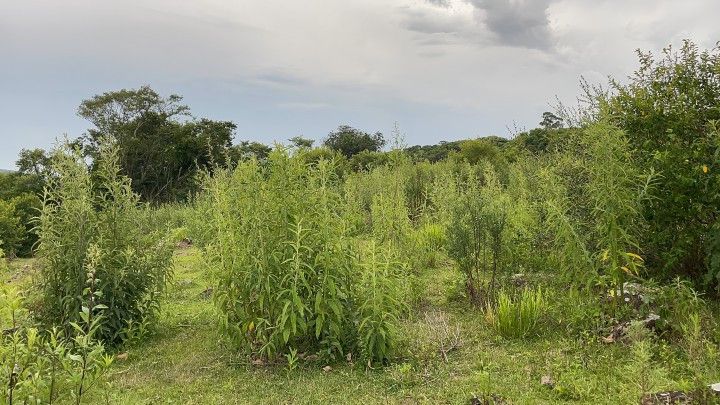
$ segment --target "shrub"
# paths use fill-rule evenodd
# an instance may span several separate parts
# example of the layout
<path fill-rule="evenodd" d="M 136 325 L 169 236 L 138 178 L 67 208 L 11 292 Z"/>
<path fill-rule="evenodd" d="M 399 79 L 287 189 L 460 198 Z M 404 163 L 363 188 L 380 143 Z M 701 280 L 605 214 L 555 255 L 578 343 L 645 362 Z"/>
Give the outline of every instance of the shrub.
<path fill-rule="evenodd" d="M 10 257 L 15 255 L 22 245 L 25 235 L 25 230 L 20 219 L 16 213 L 16 208 L 13 201 L 8 201 L 0 200 L 0 244 Z"/>
<path fill-rule="evenodd" d="M 31 256 L 38 239 L 37 234 L 34 229 L 36 224 L 35 220 L 39 213 L 43 203 L 37 195 L 30 193 L 23 193 L 13 198 L 11 201 L 15 207 L 16 216 L 19 218 L 23 228 L 23 239 L 16 253 L 21 257 L 26 257 Z"/>
<path fill-rule="evenodd" d="M 508 196 L 497 181 L 492 168 L 488 165 L 484 174 L 485 184 L 482 188 L 472 170 L 468 175 L 465 190 L 455 202 L 452 211 L 452 217 L 447 229 L 448 245 L 448 253 L 456 262 L 465 276 L 468 294 L 472 302 L 479 304 L 483 292 L 489 297 L 494 297 L 496 281 L 505 264 L 504 260 L 508 233 L 513 232 L 508 226 L 509 203 Z M 485 280 L 489 275 L 490 281 Z"/>
<path fill-rule="evenodd" d="M 518 297 L 513 298 L 504 291 L 499 292 L 496 307 L 489 304 L 486 305 L 485 314 L 487 323 L 500 335 L 507 338 L 521 338 L 526 337 L 537 332 L 540 319 L 545 310 L 545 301 L 541 290 L 534 290 L 524 289 Z"/>
<path fill-rule="evenodd" d="M 88 295 L 80 317 L 80 323 L 72 323 L 72 328 L 77 332 L 72 339 L 67 339 L 57 328 L 41 333 L 38 329 L 21 324 L 20 320 L 25 319 L 22 298 L 6 290 L 0 293 L 0 305 L 7 313 L 0 314 L 0 322 L 3 332 L 0 338 L 0 380 L 5 388 L 0 398 L 1 403 L 52 403 L 56 401 L 70 401 L 79 404 L 91 390 L 101 385 L 104 380 L 104 376 L 112 362 L 112 357 L 106 354 L 103 345 L 95 337 L 103 308 L 100 304 L 93 307 Z M 9 325 L 3 324 L 5 319 L 9 319 Z M 90 314 L 95 314 L 94 320 Z"/>
<path fill-rule="evenodd" d="M 358 349 L 367 360 L 375 361 L 387 359 L 394 344 L 394 323 L 402 308 L 397 278 L 398 265 L 388 256 L 377 256 L 373 247 L 368 255 L 358 255 L 357 245 L 349 236 L 350 228 L 342 215 L 343 203 L 340 186 L 331 162 L 324 160 L 308 166 L 301 158 L 289 156 L 285 150 L 277 149 L 271 153 L 266 166 L 262 167 L 254 160 L 240 163 L 234 171 L 220 172 L 206 184 L 212 203 L 211 208 L 215 237 L 208 249 L 212 263 L 218 270 L 218 287 L 215 298 L 221 317 L 221 327 L 237 346 L 257 355 L 273 358 L 296 350 L 300 352 L 315 352 L 327 358 L 336 358 Z"/>
<path fill-rule="evenodd" d="M 129 180 L 119 174 L 116 147 L 110 144 L 104 144 L 96 161 L 94 173 L 90 173 L 79 150 L 64 146 L 54 152 L 53 170 L 57 175 L 49 180 L 38 227 L 40 265 L 37 287 L 42 293 L 37 314 L 42 324 L 59 326 L 65 336 L 73 336 L 76 332 L 71 325 L 80 321 L 83 304 L 82 298 L 87 288 L 86 275 L 93 266 L 97 293 L 96 304 L 106 306 L 108 315 L 99 322 L 96 337 L 112 347 L 123 342 L 128 324 L 147 323 L 158 310 L 159 295 L 171 273 L 172 246 L 162 232 L 148 231 L 137 195 L 132 192 Z"/>
<path fill-rule="evenodd" d="M 667 46 L 660 55 L 638 52 L 639 68 L 627 83 L 611 82 L 613 93 L 609 97 L 600 95 L 601 105 L 606 107 L 613 121 L 626 132 L 640 167 L 646 170 L 654 167 L 661 175 L 654 199 L 645 201 L 644 215 L 650 228 L 643 238 L 648 249 L 648 260 L 652 267 L 662 271 L 665 276 L 682 275 L 698 281 L 707 270 L 707 253 L 704 249 L 711 227 L 720 214 L 720 140 L 717 123 L 720 118 L 720 47 L 701 52 L 691 41 L 684 41 L 679 50 Z"/>

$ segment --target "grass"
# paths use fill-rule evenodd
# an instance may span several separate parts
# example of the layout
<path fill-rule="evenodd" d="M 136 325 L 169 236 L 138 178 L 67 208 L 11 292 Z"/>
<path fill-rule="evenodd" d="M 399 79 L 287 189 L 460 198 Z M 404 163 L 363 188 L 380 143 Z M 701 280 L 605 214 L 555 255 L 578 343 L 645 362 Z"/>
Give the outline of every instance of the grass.
<path fill-rule="evenodd" d="M 468 307 L 462 298 L 456 299 L 459 280 L 457 271 L 446 265 L 438 269 L 428 269 L 422 275 L 427 290 L 421 307 L 414 316 L 402 325 L 409 355 L 389 367 L 368 370 L 361 364 L 331 364 L 331 372 L 322 371 L 326 364 L 301 361 L 299 367 L 290 373 L 284 365 L 252 365 L 248 358 L 228 350 L 216 330 L 212 301 L 204 292 L 212 283 L 202 262 L 199 250 L 192 248 L 175 253 L 175 278 L 165 297 L 156 333 L 136 345 L 127 347 L 127 360 L 116 360 L 109 374 L 111 387 L 108 393 L 111 403 L 134 404 L 359 403 L 369 404 L 384 403 L 412 404 L 417 403 L 468 404 L 472 395 L 495 394 L 516 403 L 638 403 L 639 394 L 625 364 L 632 360 L 632 348 L 622 344 L 604 345 L 597 339 L 578 341 L 564 337 L 559 328 L 536 338 L 523 340 L 505 340 L 497 336 L 483 321 L 482 311 Z M 448 353 L 446 363 L 436 350 L 434 338 L 423 332 L 428 318 L 422 316 L 423 311 L 442 311 L 454 325 L 460 325 L 463 346 Z M 14 261 L 12 267 L 14 272 L 32 268 L 32 261 Z M 540 379 L 548 374 L 557 382 L 554 389 L 541 385 Z M 654 385 L 668 389 L 677 388 L 677 382 L 659 379 Z M 102 394 L 96 391 L 94 401 L 102 402 Z"/>

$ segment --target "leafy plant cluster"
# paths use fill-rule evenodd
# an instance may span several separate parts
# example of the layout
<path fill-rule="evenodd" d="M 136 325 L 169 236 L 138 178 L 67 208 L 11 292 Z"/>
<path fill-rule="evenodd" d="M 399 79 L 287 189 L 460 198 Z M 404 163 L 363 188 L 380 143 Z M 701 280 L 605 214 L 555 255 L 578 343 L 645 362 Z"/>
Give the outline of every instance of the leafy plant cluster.
<path fill-rule="evenodd" d="M 57 326 L 65 336 L 74 336 L 73 324 L 81 321 L 83 308 L 88 306 L 84 299 L 88 278 L 92 272 L 93 305 L 105 307 L 106 315 L 97 322 L 95 337 L 110 347 L 121 344 L 132 327 L 150 321 L 158 311 L 159 295 L 171 274 L 171 259 L 173 247 L 163 233 L 147 229 L 138 196 L 132 191 L 129 179 L 120 175 L 116 145 L 106 143 L 101 147 L 94 172 L 89 170 L 79 150 L 66 146 L 56 151 L 53 157 L 53 171 L 57 174 L 49 180 L 38 225 L 40 271 L 37 277 L 36 287 L 40 294 L 36 302 L 34 315 L 47 327 Z"/>
<path fill-rule="evenodd" d="M 315 165 L 307 165 L 300 156 L 291 156 L 285 149 L 275 149 L 264 166 L 255 160 L 240 163 L 236 169 L 218 172 L 205 186 L 213 204 L 210 210 L 215 235 L 208 248 L 219 282 L 215 298 L 223 329 L 237 345 L 268 359 L 298 351 L 336 358 L 352 353 L 370 362 L 387 360 L 392 353 L 395 343 L 396 325 L 404 304 L 400 283 L 404 267 L 390 252 L 384 241 L 366 244 L 351 237 L 351 227 L 343 212 L 343 195 L 331 161 L 321 160 Z"/>
<path fill-rule="evenodd" d="M 0 302 L 4 312 L 0 318 L 3 333 L 0 337 L 0 378 L 5 388 L 1 397 L 3 403 L 49 403 L 67 401 L 79 404 L 90 392 L 106 385 L 104 377 L 113 360 L 113 356 L 107 353 L 102 342 L 95 337 L 107 307 L 93 302 L 100 295 L 93 285 L 94 269 L 92 264 L 88 269 L 88 287 L 83 291 L 85 304 L 78 316 L 78 322 L 71 322 L 72 335 L 68 336 L 58 328 L 52 328 L 46 331 L 27 325 L 29 321 L 22 296 L 5 287 L 0 295 Z"/>

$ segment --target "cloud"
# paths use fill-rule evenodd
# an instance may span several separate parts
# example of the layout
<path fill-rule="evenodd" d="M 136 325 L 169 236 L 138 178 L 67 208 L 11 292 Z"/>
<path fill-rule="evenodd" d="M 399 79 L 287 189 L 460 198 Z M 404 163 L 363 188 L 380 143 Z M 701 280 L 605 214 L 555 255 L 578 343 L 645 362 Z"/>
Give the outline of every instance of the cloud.
<path fill-rule="evenodd" d="M 428 3 L 438 7 L 449 8 L 450 6 L 450 1 L 448 0 L 427 0 Z"/>
<path fill-rule="evenodd" d="M 235 0 L 142 0 L 108 1 L 84 0 L 0 1 L 0 167 L 11 168 L 21 147 L 47 147 L 65 131 L 71 137 L 81 134 L 89 125 L 74 114 L 80 101 L 96 93 L 148 84 L 163 94 L 180 93 L 196 115 L 237 122 L 238 138 L 265 141 L 284 139 L 296 134 L 323 135 L 343 121 L 370 130 L 390 131 L 395 120 L 399 121 L 411 145 L 492 133 L 503 135 L 509 123 L 532 128 L 556 96 L 571 102 L 577 94 L 580 74 L 601 82 L 608 74 L 622 80 L 638 66 L 634 48 L 654 51 L 685 38 L 696 39 L 702 48 L 712 47 L 720 36 L 720 1 L 714 0 L 469 0 L 307 0 L 303 2 Z"/>
<path fill-rule="evenodd" d="M 494 35 L 495 43 L 499 45 L 519 47 L 549 51 L 553 50 L 554 44 L 553 35 L 548 14 L 548 10 L 551 0 L 469 0 L 483 15 L 482 20 L 490 32 Z"/>

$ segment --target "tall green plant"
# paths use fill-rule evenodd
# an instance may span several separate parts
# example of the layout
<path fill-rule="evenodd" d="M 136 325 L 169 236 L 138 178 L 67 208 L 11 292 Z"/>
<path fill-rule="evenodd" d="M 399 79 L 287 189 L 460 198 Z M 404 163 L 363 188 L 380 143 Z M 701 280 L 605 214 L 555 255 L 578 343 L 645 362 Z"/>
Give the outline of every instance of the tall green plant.
<path fill-rule="evenodd" d="M 510 213 L 509 197 L 497 179 L 491 166 L 487 165 L 483 175 L 483 184 L 475 175 L 475 171 L 469 170 L 460 196 L 453 205 L 452 216 L 447 229 L 448 253 L 456 262 L 466 277 L 468 295 L 474 303 L 479 304 L 483 295 L 493 297 L 499 275 L 506 267 L 505 257 L 508 250 L 507 243 L 510 238 L 508 234 L 514 230 L 509 227 L 508 217 Z"/>
<path fill-rule="evenodd" d="M 171 274 L 172 246 L 162 233 L 150 230 L 144 222 L 137 196 L 132 192 L 129 180 L 119 174 L 116 147 L 111 144 L 103 144 L 92 172 L 87 167 L 79 150 L 64 146 L 54 152 L 53 171 L 57 174 L 49 180 L 38 225 L 40 269 L 36 287 L 42 292 L 37 314 L 43 324 L 59 326 L 66 336 L 73 336 L 74 331 L 71 325 L 80 321 L 91 251 L 95 256 L 92 263 L 96 277 L 97 304 L 105 306 L 109 315 L 99 321 L 96 337 L 110 346 L 122 343 L 129 324 L 148 322 L 158 310 L 160 293 Z"/>
<path fill-rule="evenodd" d="M 627 138 L 624 132 L 606 121 L 600 121 L 588 127 L 585 132 L 584 144 L 587 151 L 586 159 L 589 176 L 587 187 L 587 194 L 592 205 L 592 216 L 594 223 L 594 232 L 598 258 L 597 264 L 603 275 L 608 277 L 613 286 L 622 290 L 623 284 L 629 276 L 636 276 L 643 267 L 643 260 L 640 255 L 639 237 L 644 225 L 642 218 L 642 201 L 652 183 L 651 179 L 643 183 L 639 172 L 634 165 Z"/>
<path fill-rule="evenodd" d="M 242 162 L 232 171 L 219 171 L 206 185 L 211 203 L 214 237 L 207 250 L 212 264 L 217 270 L 218 287 L 215 296 L 222 329 L 236 345 L 254 355 L 273 358 L 298 352 L 316 353 L 327 359 L 340 358 L 348 353 L 358 354 L 370 361 L 384 361 L 390 356 L 395 339 L 393 331 L 396 319 L 401 315 L 403 289 L 397 277 L 396 259 L 379 259 L 372 248 L 369 255 L 360 254 L 362 245 L 351 237 L 352 225 L 346 217 L 342 188 L 331 161 L 323 160 L 307 165 L 301 157 L 289 155 L 285 149 L 275 149 L 264 166 L 253 160 Z M 390 237 L 382 245 L 388 247 L 392 242 Z"/>
<path fill-rule="evenodd" d="M 402 279 L 404 275 L 404 269 L 401 263 L 394 260 L 393 255 L 383 252 L 373 241 L 361 264 L 361 276 L 355 291 L 358 304 L 357 312 L 358 328 L 357 332 L 359 349 L 362 356 L 369 362 L 383 362 L 388 360 L 394 353 L 396 346 L 399 320 L 399 316 L 405 309 L 406 304 L 402 300 Z"/>

